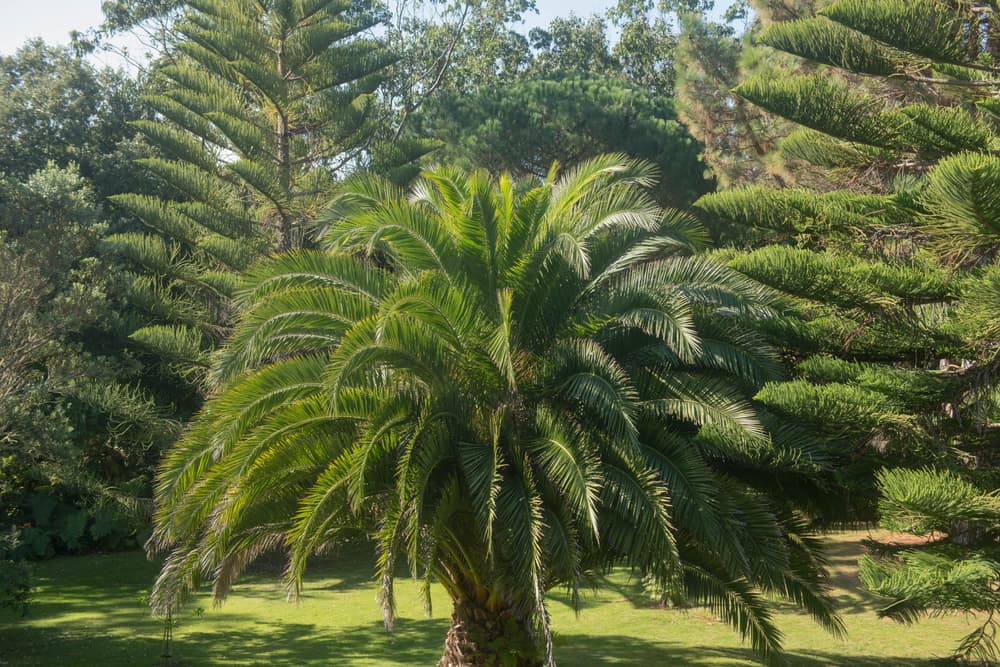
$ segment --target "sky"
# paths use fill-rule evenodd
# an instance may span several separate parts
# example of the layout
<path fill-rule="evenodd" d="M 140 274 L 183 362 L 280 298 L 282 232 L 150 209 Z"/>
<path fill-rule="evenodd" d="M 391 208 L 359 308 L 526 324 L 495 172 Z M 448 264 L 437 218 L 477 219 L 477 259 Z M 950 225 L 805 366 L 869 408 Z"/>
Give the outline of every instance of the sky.
<path fill-rule="evenodd" d="M 101 0 L 0 0 L 0 54 L 10 54 L 28 39 L 39 37 L 50 43 L 68 43 L 71 30 L 84 31 L 99 24 L 102 19 Z M 526 22 L 528 26 L 546 25 L 552 18 L 573 13 L 583 16 L 596 12 L 602 13 L 614 0 L 535 0 L 540 13 Z"/>
<path fill-rule="evenodd" d="M 40 37 L 51 43 L 65 43 L 69 41 L 69 33 L 73 30 L 83 31 L 100 23 L 102 19 L 100 0 L 0 0 L 0 16 L 4 17 L 0 23 L 0 53 L 9 54 L 25 41 L 31 38 Z"/>

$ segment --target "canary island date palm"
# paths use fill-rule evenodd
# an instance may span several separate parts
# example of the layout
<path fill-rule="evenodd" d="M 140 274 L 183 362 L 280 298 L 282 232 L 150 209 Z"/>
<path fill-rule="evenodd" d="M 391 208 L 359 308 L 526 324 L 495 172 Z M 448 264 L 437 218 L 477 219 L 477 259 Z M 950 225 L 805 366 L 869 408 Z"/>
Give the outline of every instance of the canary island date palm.
<path fill-rule="evenodd" d="M 764 483 L 754 486 L 742 469 L 809 457 L 766 431 L 746 396 L 775 372 L 776 361 L 745 324 L 770 314 L 767 291 L 739 274 L 695 254 L 705 235 L 690 217 L 658 210 L 644 192 L 653 179 L 649 168 L 611 155 L 531 184 L 444 169 L 427 172 L 407 196 L 376 178 L 359 179 L 342 190 L 319 225 L 323 249 L 283 254 L 256 266 L 244 281 L 241 320 L 214 368 L 217 390 L 159 471 L 154 549 L 170 551 L 155 588 L 154 604 L 165 611 L 205 581 L 222 597 L 241 570 L 263 551 L 285 551 L 289 594 L 298 594 L 309 555 L 365 530 L 377 543 L 376 573 L 385 623 L 391 628 L 394 616 L 393 580 L 404 561 L 425 583 L 440 582 L 454 607 L 441 665 L 553 665 L 546 590 L 564 585 L 575 603 L 584 577 L 614 566 L 632 567 L 658 596 L 707 603 L 738 628 L 764 657 L 778 657 L 780 637 L 764 598 L 772 592 L 801 604 L 832 631 L 840 628 L 822 591 L 822 562 L 801 518 Z"/>

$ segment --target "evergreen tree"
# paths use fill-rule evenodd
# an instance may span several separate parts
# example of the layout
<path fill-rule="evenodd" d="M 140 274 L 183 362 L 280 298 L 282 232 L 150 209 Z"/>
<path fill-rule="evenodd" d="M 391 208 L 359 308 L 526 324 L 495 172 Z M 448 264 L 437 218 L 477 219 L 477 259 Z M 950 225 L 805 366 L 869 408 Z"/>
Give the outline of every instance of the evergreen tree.
<path fill-rule="evenodd" d="M 774 2 L 767 0 L 742 0 L 729 5 L 719 21 L 709 18 L 716 3 L 675 0 L 668 5 L 678 12 L 680 33 L 676 54 L 676 92 L 678 113 L 696 139 L 705 145 L 705 160 L 723 186 L 758 184 L 785 185 L 796 184 L 826 190 L 836 186 L 829 172 L 817 172 L 778 150 L 784 139 L 796 127 L 779 116 L 766 113 L 733 91 L 740 83 L 755 76 L 762 80 L 781 79 L 815 69 L 814 64 L 771 49 L 761 42 L 761 34 L 776 21 L 786 21 L 812 17 L 825 2 L 810 0 Z M 866 81 L 852 76 L 852 85 L 863 87 Z"/>
<path fill-rule="evenodd" d="M 188 3 L 183 17 L 173 27 L 181 39 L 155 71 L 160 91 L 144 98 L 157 117 L 135 124 L 164 156 L 138 162 L 173 192 L 173 200 L 139 194 L 117 195 L 112 201 L 145 223 L 148 232 L 116 235 L 108 242 L 134 266 L 133 299 L 144 313 L 145 325 L 137 328 L 131 338 L 148 348 L 156 359 L 196 387 L 208 365 L 207 354 L 223 337 L 229 317 L 229 301 L 236 273 L 266 251 L 306 244 L 305 222 L 317 214 L 335 182 L 347 172 L 375 163 L 387 169 L 412 157 L 408 146 L 384 140 L 374 120 L 375 97 L 393 57 L 371 33 L 380 19 L 369 4 L 315 0 L 197 0 Z"/>
<path fill-rule="evenodd" d="M 773 410 L 800 421 L 824 437 L 852 445 L 855 456 L 883 455 L 886 468 L 869 464 L 860 482 L 878 492 L 878 514 L 884 527 L 925 537 L 918 547 L 887 548 L 861 561 L 861 575 L 867 586 L 892 600 L 881 613 L 906 622 L 940 610 L 984 611 L 986 618 L 956 649 L 961 656 L 1000 660 L 994 615 L 1000 610 L 1000 515 L 997 503 L 997 389 L 992 380 L 998 367 L 997 264 L 1000 185 L 995 94 L 1000 87 L 995 23 L 990 7 L 925 0 L 837 0 L 813 17 L 776 23 L 762 32 L 760 41 L 813 62 L 819 69 L 810 76 L 749 79 L 736 90 L 745 100 L 804 127 L 784 138 L 781 153 L 855 184 L 855 189 L 824 194 L 802 190 L 742 189 L 705 197 L 699 205 L 709 214 L 744 227 L 744 243 L 782 242 L 731 258 L 731 265 L 788 293 L 790 309 L 796 316 L 780 333 L 798 357 L 815 350 L 826 354 L 801 361 L 796 381 L 766 386 L 757 398 Z"/>
<path fill-rule="evenodd" d="M 470 167 L 485 166 L 495 175 L 507 171 L 514 174 L 544 178 L 553 161 L 571 166 L 604 153 L 618 151 L 656 166 L 661 180 L 654 190 L 658 203 L 683 207 L 711 188 L 711 182 L 703 177 L 704 167 L 698 158 L 700 147 L 679 123 L 668 98 L 654 95 L 634 84 L 618 79 L 585 74 L 564 73 L 549 79 L 523 79 L 502 87 L 482 87 L 473 93 L 443 95 L 428 104 L 415 119 L 411 132 L 441 138 L 443 146 L 429 157 Z"/>
<path fill-rule="evenodd" d="M 215 370 L 221 386 L 158 472 L 156 547 L 170 551 L 154 590 L 154 601 L 164 612 L 206 579 L 222 597 L 243 569 L 266 550 L 287 551 L 286 584 L 297 595 L 309 556 L 361 531 L 377 536 L 380 601 L 388 627 L 394 619 L 393 583 L 400 559 L 426 579 L 442 583 L 454 606 L 442 666 L 554 664 L 545 594 L 553 586 L 566 585 L 576 603 L 584 574 L 620 564 L 633 566 L 664 601 L 688 599 L 710 605 L 766 657 L 777 658 L 780 637 L 764 595 L 782 596 L 802 607 L 831 632 L 842 629 L 823 590 L 820 547 L 782 486 L 783 479 L 822 464 L 794 434 L 768 432 L 745 397 L 776 370 L 775 359 L 747 324 L 770 315 L 768 291 L 730 270 L 694 254 L 705 234 L 687 215 L 660 211 L 642 190 L 653 174 L 646 166 L 604 156 L 530 184 L 443 169 L 427 173 L 407 195 L 380 179 L 357 180 L 340 194 L 327 213 L 322 239 L 326 250 L 284 254 L 253 268 L 242 290 L 243 315 Z"/>
<path fill-rule="evenodd" d="M 674 3 L 678 14 L 679 34 L 675 59 L 675 86 L 678 114 L 691 133 L 704 147 L 704 160 L 722 186 L 764 182 L 781 183 L 783 178 L 769 157 L 774 151 L 782 131 L 781 125 L 733 94 L 732 90 L 738 83 L 745 64 L 746 56 L 753 51 L 752 35 L 738 32 L 739 21 L 747 19 L 748 6 L 745 2 L 734 5 L 721 22 L 710 20 L 707 15 L 715 3 L 705 3 L 692 7 L 687 3 Z"/>

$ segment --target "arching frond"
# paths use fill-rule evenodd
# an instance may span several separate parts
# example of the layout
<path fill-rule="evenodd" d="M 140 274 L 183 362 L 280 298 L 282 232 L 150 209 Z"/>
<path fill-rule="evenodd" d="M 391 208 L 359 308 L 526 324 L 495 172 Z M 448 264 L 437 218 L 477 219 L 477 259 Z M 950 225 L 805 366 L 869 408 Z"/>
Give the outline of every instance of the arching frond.
<path fill-rule="evenodd" d="M 774 372 L 773 355 L 752 327 L 772 316 L 774 293 L 719 261 L 693 256 L 706 241 L 703 229 L 689 216 L 656 211 L 644 191 L 653 175 L 649 167 L 606 156 L 532 186 L 442 168 L 427 173 L 407 199 L 382 180 L 358 178 L 346 184 L 321 223 L 323 250 L 285 253 L 252 265 L 236 292 L 241 315 L 228 345 L 214 360 L 215 394 L 165 460 L 157 478 L 157 528 L 151 546 L 172 550 L 157 586 L 156 599 L 170 604 L 207 577 L 219 596 L 264 548 L 287 551 L 286 587 L 297 596 L 310 555 L 355 530 L 375 536 L 380 605 L 387 628 L 395 621 L 394 577 L 402 559 L 416 575 L 438 579 L 457 605 L 475 605 L 524 632 L 526 650 L 553 661 L 546 589 L 565 583 L 575 598 L 589 570 L 629 565 L 678 602 L 689 591 L 712 602 L 762 652 L 771 655 L 779 640 L 759 597 L 768 592 L 792 599 L 833 629 L 813 568 L 802 567 L 772 500 L 718 468 L 772 463 L 803 476 L 817 467 L 786 462 L 796 451 L 793 437 L 775 446 L 747 395 Z M 691 553 L 718 554 L 710 570 L 685 587 L 684 581 Z"/>

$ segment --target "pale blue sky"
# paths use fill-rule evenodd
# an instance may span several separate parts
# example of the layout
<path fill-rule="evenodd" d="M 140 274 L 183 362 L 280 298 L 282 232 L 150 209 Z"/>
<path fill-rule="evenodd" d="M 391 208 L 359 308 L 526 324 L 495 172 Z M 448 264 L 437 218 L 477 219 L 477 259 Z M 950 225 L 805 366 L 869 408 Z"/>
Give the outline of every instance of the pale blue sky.
<path fill-rule="evenodd" d="M 9 54 L 28 39 L 39 36 L 51 43 L 65 43 L 69 41 L 69 33 L 73 30 L 83 31 L 100 23 L 102 19 L 101 0 L 0 0 L 0 53 Z M 588 15 L 594 12 L 601 12 L 615 0 L 535 0 L 541 14 L 528 20 L 528 25 L 544 25 L 554 17 L 567 14 Z"/>

